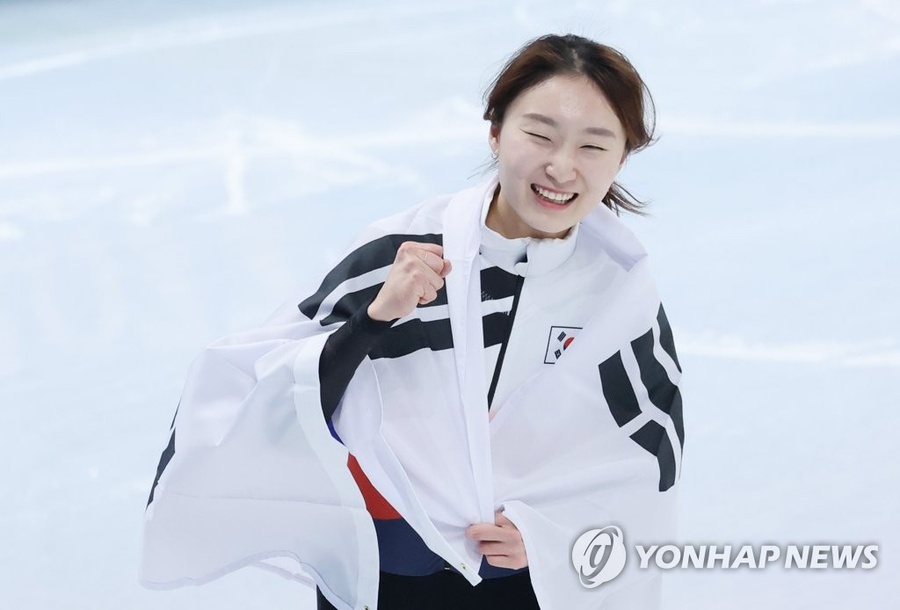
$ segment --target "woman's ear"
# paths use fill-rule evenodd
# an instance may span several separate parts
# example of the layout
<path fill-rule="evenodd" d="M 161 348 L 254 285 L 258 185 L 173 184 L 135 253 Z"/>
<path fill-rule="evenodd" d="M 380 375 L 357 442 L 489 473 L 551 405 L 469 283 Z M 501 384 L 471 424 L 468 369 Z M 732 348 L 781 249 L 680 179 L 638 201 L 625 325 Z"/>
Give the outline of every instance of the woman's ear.
<path fill-rule="evenodd" d="M 499 148 L 499 135 L 500 131 L 499 126 L 494 123 L 492 123 L 489 130 L 489 145 L 491 149 L 493 155 L 496 156 L 498 152 Z"/>

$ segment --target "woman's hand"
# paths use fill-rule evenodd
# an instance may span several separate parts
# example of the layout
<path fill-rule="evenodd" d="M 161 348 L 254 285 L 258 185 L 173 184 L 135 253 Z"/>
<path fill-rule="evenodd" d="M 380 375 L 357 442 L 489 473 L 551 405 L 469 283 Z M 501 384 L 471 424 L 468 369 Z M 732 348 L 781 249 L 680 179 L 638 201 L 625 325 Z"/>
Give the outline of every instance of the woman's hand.
<path fill-rule="evenodd" d="M 484 523 L 471 525 L 466 531 L 466 537 L 478 543 L 478 551 L 484 555 L 490 565 L 503 568 L 516 569 L 527 567 L 528 563 L 524 543 L 520 532 L 512 522 L 498 511 L 495 516 L 495 524 Z"/>
<path fill-rule="evenodd" d="M 413 242 L 401 243 L 386 280 L 367 310 L 368 316 L 374 320 L 389 321 L 408 315 L 417 306 L 433 301 L 444 284 L 444 279 L 451 269 L 451 263 L 443 258 L 443 248 L 436 244 Z"/>

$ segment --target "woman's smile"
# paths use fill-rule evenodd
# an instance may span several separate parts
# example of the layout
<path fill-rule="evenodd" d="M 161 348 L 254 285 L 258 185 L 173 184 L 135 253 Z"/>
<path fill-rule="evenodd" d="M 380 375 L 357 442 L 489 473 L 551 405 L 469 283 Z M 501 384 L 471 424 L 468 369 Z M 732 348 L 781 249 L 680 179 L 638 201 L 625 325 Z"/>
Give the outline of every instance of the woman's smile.
<path fill-rule="evenodd" d="M 574 200 L 579 195 L 576 193 L 558 191 L 535 184 L 531 184 L 531 189 L 536 195 L 535 199 L 542 205 L 547 206 L 549 205 L 550 209 L 557 208 L 563 208 Z"/>

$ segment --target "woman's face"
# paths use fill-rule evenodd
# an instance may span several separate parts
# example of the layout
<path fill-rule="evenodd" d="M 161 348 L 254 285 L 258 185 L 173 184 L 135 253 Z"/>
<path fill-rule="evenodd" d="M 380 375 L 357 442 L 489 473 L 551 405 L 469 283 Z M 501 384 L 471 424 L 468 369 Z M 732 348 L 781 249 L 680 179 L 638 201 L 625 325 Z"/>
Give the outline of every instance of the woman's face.
<path fill-rule="evenodd" d="M 521 93 L 509 106 L 500 129 L 492 127 L 489 142 L 498 159 L 500 192 L 487 217 L 487 226 L 508 238 L 529 236 L 539 238 L 562 237 L 576 224 L 599 205 L 611 186 L 625 159 L 625 136 L 620 121 L 600 90 L 583 76 L 555 76 Z"/>

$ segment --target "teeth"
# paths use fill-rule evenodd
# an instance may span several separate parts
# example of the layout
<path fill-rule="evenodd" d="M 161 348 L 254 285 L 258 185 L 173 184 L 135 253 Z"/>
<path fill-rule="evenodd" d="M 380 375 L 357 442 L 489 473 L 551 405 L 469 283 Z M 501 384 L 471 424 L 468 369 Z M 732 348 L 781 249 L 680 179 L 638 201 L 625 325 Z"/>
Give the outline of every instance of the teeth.
<path fill-rule="evenodd" d="M 556 203 L 566 203 L 575 197 L 575 194 L 567 194 L 551 192 L 536 185 L 533 186 L 534 190 L 543 197 Z"/>

